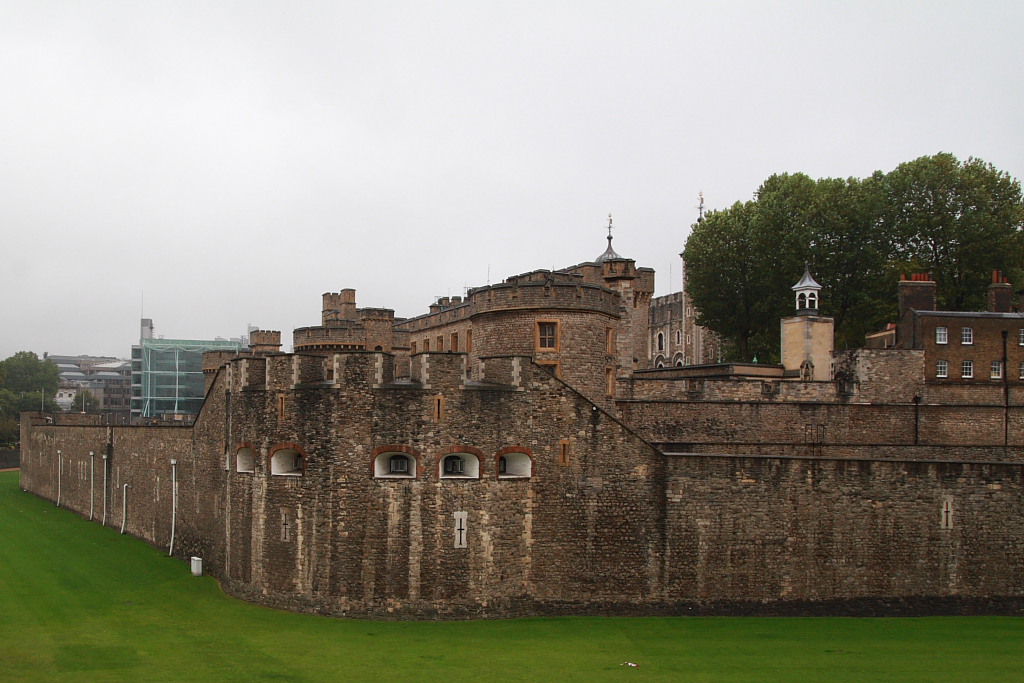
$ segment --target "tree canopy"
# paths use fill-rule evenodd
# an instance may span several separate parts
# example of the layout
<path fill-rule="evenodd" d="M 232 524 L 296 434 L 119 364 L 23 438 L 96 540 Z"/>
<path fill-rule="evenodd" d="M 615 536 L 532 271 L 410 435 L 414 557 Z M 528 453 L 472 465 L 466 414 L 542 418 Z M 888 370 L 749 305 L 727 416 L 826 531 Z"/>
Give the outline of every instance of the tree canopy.
<path fill-rule="evenodd" d="M 22 351 L 0 362 L 0 447 L 14 445 L 19 439 L 17 418 L 22 411 L 39 409 L 41 405 L 48 411 L 60 410 L 54 400 L 59 381 L 59 370 L 51 361 L 40 359 L 34 352 Z"/>
<path fill-rule="evenodd" d="M 895 285 L 901 272 L 930 272 L 937 282 L 939 306 L 951 310 L 983 309 L 991 270 L 1000 270 L 1017 283 L 1024 272 L 1024 210 L 1020 182 L 977 158 L 961 162 L 950 154 L 942 153 L 905 163 L 888 173 L 877 172 L 865 179 L 812 179 L 801 173 L 772 175 L 759 187 L 753 200 L 711 213 L 694 225 L 684 252 L 687 291 L 698 313 L 697 322 L 719 334 L 725 343 L 729 360 L 778 359 L 779 319 L 794 312 L 792 289 L 806 262 L 822 288 L 821 313 L 835 317 L 838 348 L 861 345 L 865 335 L 895 318 L 896 309 Z"/>

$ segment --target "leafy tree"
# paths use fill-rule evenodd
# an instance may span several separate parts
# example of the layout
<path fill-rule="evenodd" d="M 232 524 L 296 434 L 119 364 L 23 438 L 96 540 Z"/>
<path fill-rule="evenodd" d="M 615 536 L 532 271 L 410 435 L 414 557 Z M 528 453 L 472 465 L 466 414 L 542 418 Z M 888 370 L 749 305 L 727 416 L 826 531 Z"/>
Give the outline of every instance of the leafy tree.
<path fill-rule="evenodd" d="M 0 362 L 0 446 L 10 446 L 16 444 L 19 438 L 18 418 L 22 411 L 39 410 L 41 406 L 46 410 L 51 412 L 59 410 L 54 400 L 59 380 L 58 368 L 51 361 L 41 360 L 34 352 L 22 351 Z"/>
<path fill-rule="evenodd" d="M 57 366 L 48 360 L 41 360 L 34 352 L 26 351 L 21 351 L 0 362 L 0 366 L 3 370 L 3 387 L 17 394 L 24 393 L 38 392 L 42 391 L 46 394 L 55 395 L 59 381 L 59 372 Z"/>
<path fill-rule="evenodd" d="M 991 270 L 1001 270 L 1013 281 L 1019 282 L 1024 270 L 1024 244 L 1021 231 L 1024 226 L 1024 208 L 1019 181 L 979 159 L 970 158 L 962 164 L 953 154 L 941 153 L 902 164 L 883 178 L 885 199 L 881 228 L 893 238 L 895 262 L 907 270 L 930 272 L 937 283 L 938 305 L 947 310 L 983 310 Z"/>
<path fill-rule="evenodd" d="M 694 227 L 686 246 L 687 290 L 698 312 L 697 321 L 721 335 L 726 342 L 728 359 L 778 359 L 778 320 L 794 311 L 791 288 L 806 261 L 823 288 L 822 312 L 835 318 L 838 347 L 861 345 L 865 335 L 895 317 L 895 284 L 901 272 L 930 271 L 939 283 L 940 306 L 954 310 L 982 309 L 990 271 L 997 268 L 1018 281 L 1024 273 L 1023 206 L 1019 182 L 977 159 L 961 164 L 952 155 L 940 154 L 904 164 L 888 174 L 877 172 L 867 179 L 812 179 L 802 174 L 774 174 L 759 187 L 754 200 L 712 213 Z"/>

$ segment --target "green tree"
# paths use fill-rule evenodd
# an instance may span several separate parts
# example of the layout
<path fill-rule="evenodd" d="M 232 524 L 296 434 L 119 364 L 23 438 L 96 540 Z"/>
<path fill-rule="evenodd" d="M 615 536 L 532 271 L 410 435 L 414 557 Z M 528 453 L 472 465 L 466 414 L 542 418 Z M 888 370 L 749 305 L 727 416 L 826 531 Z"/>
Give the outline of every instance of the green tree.
<path fill-rule="evenodd" d="M 57 366 L 48 360 L 41 360 L 34 352 L 26 351 L 21 351 L 0 362 L 3 376 L 3 387 L 17 394 L 36 392 L 37 396 L 40 391 L 47 395 L 55 395 L 59 381 L 59 372 Z"/>
<path fill-rule="evenodd" d="M 820 309 L 836 321 L 837 347 L 860 346 L 866 334 L 895 318 L 895 284 L 901 272 L 930 271 L 939 283 L 940 306 L 952 310 L 982 309 L 990 271 L 998 268 L 1018 283 L 1024 272 L 1021 189 L 1018 181 L 977 159 L 961 164 L 952 155 L 940 154 L 904 164 L 888 174 L 877 172 L 867 179 L 812 179 L 802 174 L 774 174 L 761 185 L 752 201 L 712 213 L 694 227 L 685 249 L 687 290 L 698 312 L 697 321 L 724 337 L 728 359 L 778 359 L 778 319 L 793 313 L 792 287 L 806 262 L 824 289 Z"/>
<path fill-rule="evenodd" d="M 939 153 L 902 164 L 884 177 L 885 206 L 880 227 L 894 238 L 894 262 L 906 270 L 930 272 L 937 283 L 938 306 L 947 310 L 983 310 L 991 271 L 1000 270 L 1018 284 L 1024 272 L 1024 245 L 1022 239 L 1024 208 L 1019 181 L 979 159 L 970 158 L 962 164 L 953 154 Z"/>
<path fill-rule="evenodd" d="M 0 446 L 11 446 L 17 443 L 19 436 L 18 420 L 21 412 L 42 409 L 52 412 L 59 410 L 54 400 L 59 380 L 59 373 L 56 365 L 47 360 L 41 360 L 34 352 L 22 351 L 0 362 Z"/>

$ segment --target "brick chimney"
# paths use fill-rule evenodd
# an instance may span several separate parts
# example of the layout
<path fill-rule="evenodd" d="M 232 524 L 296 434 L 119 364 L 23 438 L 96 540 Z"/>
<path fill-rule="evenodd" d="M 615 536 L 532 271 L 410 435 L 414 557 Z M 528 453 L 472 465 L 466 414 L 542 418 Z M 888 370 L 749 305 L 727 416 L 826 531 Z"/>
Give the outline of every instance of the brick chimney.
<path fill-rule="evenodd" d="M 898 303 L 899 317 L 901 318 L 908 309 L 927 311 L 936 311 L 935 305 L 937 284 L 931 278 L 929 273 L 916 273 L 911 275 L 911 279 L 907 280 L 905 276 L 901 276 L 901 280 L 898 284 Z"/>
<path fill-rule="evenodd" d="M 990 312 L 1012 312 L 1012 289 L 1010 284 L 1000 271 L 994 270 L 992 273 L 992 282 L 988 288 L 988 305 L 987 310 Z"/>

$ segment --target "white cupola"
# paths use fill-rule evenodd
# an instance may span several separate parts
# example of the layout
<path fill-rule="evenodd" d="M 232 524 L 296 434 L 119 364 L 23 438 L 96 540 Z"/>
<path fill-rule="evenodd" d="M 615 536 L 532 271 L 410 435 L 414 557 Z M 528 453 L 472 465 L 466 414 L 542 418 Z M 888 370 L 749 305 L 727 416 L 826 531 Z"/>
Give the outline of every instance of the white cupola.
<path fill-rule="evenodd" d="M 819 303 L 819 290 L 821 290 L 821 285 L 814 280 L 809 271 L 809 267 L 805 262 L 805 271 L 800 281 L 791 288 L 795 292 L 796 314 L 815 315 L 818 313 Z"/>

